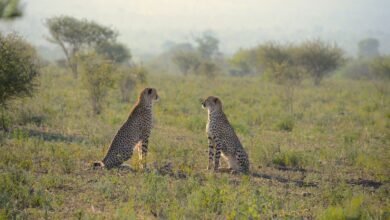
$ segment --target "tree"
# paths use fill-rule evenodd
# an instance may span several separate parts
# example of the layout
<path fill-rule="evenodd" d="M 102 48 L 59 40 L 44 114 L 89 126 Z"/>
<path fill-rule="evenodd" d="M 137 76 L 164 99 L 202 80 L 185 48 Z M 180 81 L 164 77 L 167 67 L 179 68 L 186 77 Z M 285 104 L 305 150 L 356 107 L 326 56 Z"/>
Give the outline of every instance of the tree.
<path fill-rule="evenodd" d="M 87 52 L 89 53 L 84 53 L 79 56 L 81 62 L 82 72 L 82 82 L 84 86 L 88 92 L 90 101 L 92 105 L 93 112 L 96 114 L 100 114 L 101 113 L 104 100 L 110 88 L 114 87 L 114 74 L 115 66 L 113 65 L 111 60 L 109 60 L 103 56 L 98 54 L 95 52 Z"/>
<path fill-rule="evenodd" d="M 129 102 L 132 94 L 131 94 L 138 83 L 143 84 L 145 84 L 147 80 L 146 79 L 148 72 L 146 68 L 145 68 L 141 65 L 134 64 L 130 67 L 122 67 L 118 69 L 119 71 L 119 79 L 118 79 L 121 95 L 121 101 L 124 102 Z"/>
<path fill-rule="evenodd" d="M 34 80 L 38 74 L 39 66 L 39 59 L 35 50 L 31 45 L 15 34 L 11 34 L 4 36 L 0 34 L 0 107 L 2 110 L 2 126 L 4 130 L 7 130 L 4 117 L 4 110 L 6 110 L 7 102 L 14 98 L 27 96 L 31 96 L 36 86 L 36 84 Z"/>
<path fill-rule="evenodd" d="M 371 64 L 370 67 L 372 74 L 376 79 L 385 81 L 389 81 L 390 79 L 390 55 L 385 55 L 387 56 L 381 56 L 374 59 Z"/>
<path fill-rule="evenodd" d="M 319 85 L 323 78 L 337 68 L 344 62 L 343 53 L 342 49 L 335 45 L 328 44 L 318 40 L 313 41 L 307 41 L 303 43 L 297 47 L 292 51 L 296 63 L 296 65 L 302 65 L 307 71 L 313 79 L 315 85 Z"/>
<path fill-rule="evenodd" d="M 278 84 L 283 86 L 285 89 L 285 96 L 287 105 L 289 110 L 291 114 L 293 113 L 294 91 L 295 89 L 301 82 L 306 71 L 303 69 L 294 62 L 294 58 L 293 53 L 294 47 L 290 45 L 282 45 L 274 43 L 267 43 L 257 47 L 256 52 L 258 56 L 258 60 L 265 69 L 265 76 L 272 81 Z"/>
<path fill-rule="evenodd" d="M 345 77 L 352 79 L 363 79 L 367 80 L 372 78 L 372 76 L 370 70 L 370 65 L 372 61 L 371 60 L 351 59 L 346 62 L 346 66 L 345 64 L 340 71 L 342 72 Z"/>
<path fill-rule="evenodd" d="M 210 78 L 214 78 L 217 74 L 219 70 L 219 68 L 214 62 L 210 61 L 203 61 L 199 66 L 196 71 L 198 74 L 206 76 Z"/>
<path fill-rule="evenodd" d="M 0 19 L 12 19 L 23 16 L 22 15 L 22 12 L 20 4 L 20 0 L 0 0 Z"/>
<path fill-rule="evenodd" d="M 173 56 L 172 59 L 172 60 L 178 67 L 182 74 L 187 75 L 188 75 L 190 71 L 194 71 L 197 69 L 201 62 L 200 58 L 196 52 L 192 51 L 176 51 Z"/>
<path fill-rule="evenodd" d="M 236 69 L 233 73 L 234 75 L 238 75 L 242 76 L 246 75 L 250 75 L 256 72 L 255 67 L 256 66 L 254 53 L 253 49 L 246 50 L 242 49 L 241 49 L 235 53 L 229 61 L 230 64 Z"/>
<path fill-rule="evenodd" d="M 137 81 L 136 75 L 131 72 L 128 68 L 122 67 L 118 69 L 119 77 L 119 79 L 118 79 L 121 97 L 121 101 L 124 102 L 129 102 L 133 91 L 136 85 Z"/>
<path fill-rule="evenodd" d="M 196 49 L 189 43 L 183 43 L 170 46 L 170 54 L 172 54 L 172 62 L 178 67 L 180 71 L 183 75 L 187 75 L 190 73 L 199 75 L 203 75 L 211 77 L 215 77 L 219 69 L 218 62 L 215 56 L 218 49 L 218 40 L 209 35 L 205 35 L 201 38 L 197 38 L 198 46 Z M 216 39 L 216 47 L 209 45 L 214 45 L 214 43 L 209 43 L 215 41 L 212 39 Z M 212 47 L 215 49 L 210 49 Z"/>
<path fill-rule="evenodd" d="M 269 42 L 259 46 L 256 48 L 256 52 L 258 60 L 258 62 L 263 63 L 261 64 L 267 68 L 273 67 L 271 66 L 276 63 L 280 64 L 283 63 L 287 63 L 293 65 L 293 58 L 291 54 L 292 45 L 282 45 L 277 43 L 271 42 Z"/>
<path fill-rule="evenodd" d="M 116 63 L 124 63 L 130 61 L 131 57 L 131 55 L 129 49 L 124 45 L 120 43 L 114 42 L 110 42 L 106 41 L 101 43 L 96 46 L 96 52 L 103 55 Z"/>
<path fill-rule="evenodd" d="M 87 49 L 94 48 L 98 45 L 107 42 L 114 42 L 118 34 L 113 30 L 111 28 L 100 25 L 92 21 L 84 20 L 86 19 L 79 20 L 75 18 L 67 16 L 60 16 L 58 17 L 53 17 L 46 20 L 46 26 L 48 27 L 51 37 L 49 41 L 60 46 L 64 53 L 68 64 L 76 78 L 78 74 L 77 66 L 78 68 L 78 63 L 76 57 L 77 53 L 81 50 L 87 48 Z"/>
<path fill-rule="evenodd" d="M 383 107 L 385 104 L 385 98 L 386 94 L 389 90 L 390 80 L 390 55 L 386 55 L 388 56 L 384 56 L 378 57 L 373 59 L 370 65 L 370 70 L 373 80 L 375 86 L 381 95 L 381 103 Z"/>
<path fill-rule="evenodd" d="M 197 49 L 200 54 L 202 58 L 206 59 L 210 59 L 212 58 L 219 53 L 219 40 L 215 37 L 213 36 L 209 33 L 204 33 L 202 37 L 199 37 L 195 39 L 195 41 L 197 44 Z"/>
<path fill-rule="evenodd" d="M 358 44 L 358 57 L 361 58 L 366 58 L 368 59 L 373 58 L 379 56 L 379 52 L 378 50 L 379 46 L 379 42 L 377 39 L 373 38 L 362 39 Z"/>

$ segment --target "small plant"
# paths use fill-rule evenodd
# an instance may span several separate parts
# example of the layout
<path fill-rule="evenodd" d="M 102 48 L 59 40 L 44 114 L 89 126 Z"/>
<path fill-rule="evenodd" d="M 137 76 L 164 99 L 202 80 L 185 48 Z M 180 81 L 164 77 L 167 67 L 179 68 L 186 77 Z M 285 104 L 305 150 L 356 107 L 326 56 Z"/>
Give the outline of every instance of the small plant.
<path fill-rule="evenodd" d="M 295 58 L 295 52 L 296 48 L 290 45 L 283 45 L 272 43 L 268 43 L 258 47 L 256 50 L 258 57 L 259 61 L 264 68 L 265 72 L 265 77 L 279 85 L 283 86 L 284 97 L 288 107 L 288 111 L 292 114 L 294 113 L 293 105 L 295 96 L 294 95 L 295 90 L 301 83 L 304 78 L 306 71 L 299 65 L 297 65 Z"/>
<path fill-rule="evenodd" d="M 203 75 L 207 77 L 208 78 L 215 78 L 218 73 L 219 69 L 219 67 L 213 62 L 207 61 L 203 61 L 199 66 L 197 69 L 197 73 L 200 75 Z"/>
<path fill-rule="evenodd" d="M 6 216 L 10 219 L 15 219 L 24 215 L 25 209 L 37 207 L 40 208 L 50 207 L 50 200 L 47 194 L 43 190 L 32 187 L 34 181 L 33 181 L 31 176 L 26 172 L 20 169 L 16 168 L 9 168 L 5 172 L 0 174 L 0 208 L 4 213 L 1 214 Z"/>
<path fill-rule="evenodd" d="M 141 196 L 144 203 L 151 213 L 156 217 L 163 218 L 166 214 L 166 208 L 168 205 L 169 194 L 167 182 L 167 179 L 154 173 L 150 173 L 145 175 L 143 187 L 143 192 Z"/>
<path fill-rule="evenodd" d="M 142 66 L 143 65 L 137 65 L 133 64 L 131 67 L 127 68 L 128 67 L 123 67 L 118 69 L 119 73 L 118 75 L 119 79 L 116 80 L 118 80 L 121 94 L 121 101 L 124 102 L 129 102 L 133 92 L 137 84 L 145 84 L 147 81 L 147 77 L 148 73 L 147 69 Z"/>
<path fill-rule="evenodd" d="M 321 214 L 319 219 L 333 219 L 337 220 L 352 219 L 366 219 L 363 215 L 362 204 L 363 206 L 363 198 L 362 196 L 358 196 L 344 202 L 344 206 L 343 207 L 337 206 L 332 206 L 328 208 Z"/>
<path fill-rule="evenodd" d="M 370 68 L 371 75 L 373 76 L 373 81 L 375 86 L 377 90 L 381 95 L 381 106 L 385 106 L 386 95 L 388 95 L 389 91 L 389 85 L 388 87 L 390 80 L 390 57 L 388 54 L 387 56 L 383 56 L 375 58 L 371 63 Z"/>
<path fill-rule="evenodd" d="M 114 79 L 113 74 L 115 70 L 115 67 L 112 62 L 97 54 L 93 52 L 89 52 L 80 56 L 82 69 L 82 80 L 84 87 L 88 90 L 90 102 L 91 102 L 93 111 L 96 114 L 100 114 L 102 110 L 102 106 L 105 98 L 110 88 L 113 88 L 114 83 Z"/>
<path fill-rule="evenodd" d="M 284 131 L 291 132 L 293 130 L 295 123 L 295 121 L 293 117 L 291 116 L 287 116 L 289 117 L 282 118 L 276 125 L 276 126 L 279 130 Z"/>
<path fill-rule="evenodd" d="M 121 101 L 124 102 L 129 102 L 133 92 L 137 83 L 137 80 L 135 75 L 130 72 L 126 70 L 123 69 L 119 71 L 119 76 L 120 78 L 118 79 L 119 83 L 120 90 L 121 96 Z"/>
<path fill-rule="evenodd" d="M 130 69 L 131 75 L 132 73 L 135 77 L 138 83 L 145 84 L 147 81 L 148 70 L 143 66 L 141 65 L 133 65 Z"/>
<path fill-rule="evenodd" d="M 124 201 L 127 197 L 127 194 L 123 192 L 127 192 L 124 187 L 121 181 L 121 179 L 116 176 L 113 177 L 109 178 L 101 178 L 101 180 L 100 181 L 96 183 L 95 188 L 100 193 L 107 199 L 114 200 L 120 198 Z"/>
<path fill-rule="evenodd" d="M 121 207 L 116 210 L 114 217 L 114 219 L 124 219 L 135 220 L 137 219 L 136 210 L 134 207 L 134 204 L 132 200 L 131 199 L 128 203 Z"/>
<path fill-rule="evenodd" d="M 332 219 L 333 220 L 344 220 L 346 219 L 344 213 L 343 214 L 343 209 L 340 207 L 329 207 L 323 212 L 319 219 L 324 220 Z"/>
<path fill-rule="evenodd" d="M 177 50 L 179 51 L 175 51 L 173 56 L 172 58 L 172 62 L 177 65 L 180 71 L 183 75 L 187 75 L 191 73 L 198 68 L 201 62 L 201 59 L 198 54 L 194 51 L 189 51 Z"/>
<path fill-rule="evenodd" d="M 302 153 L 291 151 L 288 151 L 284 152 L 278 153 L 274 156 L 273 163 L 273 164 L 281 166 L 286 166 L 293 167 L 302 168 L 305 163 L 306 160 L 302 154 Z"/>
<path fill-rule="evenodd" d="M 211 213 L 217 215 L 221 215 L 223 211 L 224 205 L 224 200 L 226 199 L 227 195 L 227 191 L 222 188 L 224 187 L 216 186 L 210 186 L 208 187 L 203 187 L 196 191 L 191 194 L 189 200 L 191 206 L 193 206 L 196 211 L 196 213 L 206 213 L 210 214 Z"/>

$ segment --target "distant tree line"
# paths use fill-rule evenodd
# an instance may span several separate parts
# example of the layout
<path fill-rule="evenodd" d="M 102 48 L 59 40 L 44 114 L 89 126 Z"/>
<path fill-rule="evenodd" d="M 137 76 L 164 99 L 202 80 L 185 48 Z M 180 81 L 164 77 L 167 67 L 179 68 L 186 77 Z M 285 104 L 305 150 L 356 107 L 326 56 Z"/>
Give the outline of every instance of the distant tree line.
<path fill-rule="evenodd" d="M 381 93 L 384 99 L 390 79 L 390 56 L 379 54 L 379 41 L 373 38 L 364 39 L 358 43 L 358 53 L 356 59 L 346 59 L 343 52 L 337 45 L 317 40 L 306 41 L 298 44 L 283 44 L 271 42 L 261 44 L 252 48 L 238 50 L 231 58 L 225 59 L 219 49 L 219 39 L 211 32 L 205 32 L 201 35 L 194 38 L 192 42 L 170 44 L 168 49 L 164 54 L 182 75 L 200 75 L 212 78 L 221 73 L 226 72 L 236 76 L 259 75 L 285 88 L 285 95 L 291 114 L 293 110 L 294 91 L 305 78 L 310 78 L 316 86 L 320 85 L 323 79 L 337 69 L 349 77 L 372 80 Z M 123 44 L 117 41 L 118 33 L 110 27 L 104 26 L 93 21 L 66 16 L 55 16 L 44 21 L 50 33 L 48 40 L 61 48 L 65 57 L 65 63 L 76 80 L 80 77 L 81 84 L 88 92 L 93 112 L 97 114 L 102 112 L 104 100 L 110 89 L 119 87 L 122 101 L 129 101 L 131 93 L 138 83 L 145 83 L 148 70 L 141 65 L 135 65 L 131 60 L 132 56 L 129 49 Z M 0 34 L 0 106 L 3 113 L 9 101 L 16 97 L 30 96 L 36 87 L 36 78 L 39 72 L 40 60 L 34 48 L 17 35 L 13 34 L 5 36 Z M 18 0 L 0 0 L 0 19 L 11 19 L 22 16 L 22 11 Z M 4 114 L 2 114 L 2 127 L 6 130 Z"/>
<path fill-rule="evenodd" d="M 204 75 L 209 77 L 213 77 L 218 74 L 221 68 L 220 62 L 221 54 L 219 50 L 219 41 L 212 33 L 206 32 L 201 36 L 195 38 L 195 47 L 190 43 L 186 43 L 176 44 L 172 46 L 169 51 L 172 57 L 172 61 L 178 68 L 183 75 L 187 75 L 191 74 L 196 75 Z"/>
<path fill-rule="evenodd" d="M 315 85 L 319 85 L 323 78 L 341 65 L 345 60 L 342 49 L 336 45 L 317 40 L 312 40 L 297 44 L 281 44 L 270 42 L 262 44 L 254 48 L 238 50 L 229 61 L 233 68 L 230 72 L 233 75 L 245 75 L 260 74 L 267 72 L 273 78 L 277 79 L 277 81 L 284 80 L 283 78 L 296 81 L 301 79 L 303 74 L 312 78 Z"/>
<path fill-rule="evenodd" d="M 358 44 L 358 53 L 356 59 L 350 59 L 348 63 L 341 69 L 342 74 L 346 77 L 357 80 L 371 80 L 375 87 L 382 97 L 381 104 L 383 107 L 385 104 L 385 100 L 388 95 L 390 86 L 390 55 L 381 55 L 379 50 L 380 44 L 378 40 L 374 38 L 368 38 L 361 40 Z"/>

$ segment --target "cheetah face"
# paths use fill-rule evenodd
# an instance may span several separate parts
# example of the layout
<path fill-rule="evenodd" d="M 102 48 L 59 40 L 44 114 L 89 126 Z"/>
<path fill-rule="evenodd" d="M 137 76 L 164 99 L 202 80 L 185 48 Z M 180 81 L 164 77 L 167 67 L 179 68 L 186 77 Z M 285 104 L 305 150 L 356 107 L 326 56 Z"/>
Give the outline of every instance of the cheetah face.
<path fill-rule="evenodd" d="M 219 98 L 214 96 L 210 96 L 202 102 L 202 108 L 207 109 L 211 111 L 218 109 L 220 109 L 222 108 L 222 104 Z"/>
<path fill-rule="evenodd" d="M 145 88 L 142 95 L 144 95 L 142 96 L 148 100 L 153 101 L 158 101 L 159 99 L 159 95 L 158 97 L 157 90 L 154 88 Z"/>

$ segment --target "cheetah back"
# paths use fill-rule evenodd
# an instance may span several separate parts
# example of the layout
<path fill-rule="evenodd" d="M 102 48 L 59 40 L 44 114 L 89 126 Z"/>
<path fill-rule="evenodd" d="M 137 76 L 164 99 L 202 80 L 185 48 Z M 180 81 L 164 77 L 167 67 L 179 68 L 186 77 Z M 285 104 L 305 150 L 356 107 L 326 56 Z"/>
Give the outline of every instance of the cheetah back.
<path fill-rule="evenodd" d="M 248 156 L 244 149 L 235 132 L 224 113 L 213 115 L 210 118 L 208 126 L 207 131 L 212 137 L 216 139 L 220 142 L 222 147 L 221 152 L 227 157 L 233 158 L 237 161 L 241 171 L 247 172 L 249 169 L 249 161 Z"/>
<path fill-rule="evenodd" d="M 151 109 L 147 108 L 143 108 L 139 107 L 134 109 L 134 110 L 126 122 L 124 123 L 115 136 L 105 157 L 103 160 L 105 167 L 109 169 L 113 167 L 119 166 L 125 161 L 131 158 L 135 145 L 144 137 L 149 137 L 151 132 L 152 124 L 152 114 Z"/>

